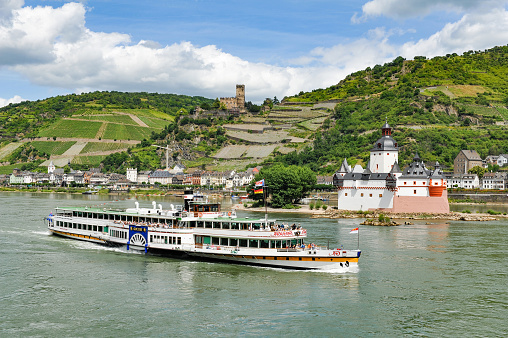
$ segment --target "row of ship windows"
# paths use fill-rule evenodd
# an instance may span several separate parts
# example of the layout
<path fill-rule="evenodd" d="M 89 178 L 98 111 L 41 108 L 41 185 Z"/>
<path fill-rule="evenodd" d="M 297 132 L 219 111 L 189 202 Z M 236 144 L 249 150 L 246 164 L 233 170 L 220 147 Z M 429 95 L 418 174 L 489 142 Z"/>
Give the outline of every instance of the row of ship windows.
<path fill-rule="evenodd" d="M 150 243 L 166 244 L 170 244 L 181 245 L 181 237 L 176 237 L 164 235 L 150 235 Z"/>
<path fill-rule="evenodd" d="M 172 224 L 174 220 L 162 218 L 148 217 L 143 216 L 121 215 L 115 214 L 101 213 L 87 212 L 73 211 L 71 216 L 78 217 L 88 218 L 95 219 L 101 219 L 117 221 L 132 222 L 160 223 Z"/>
<path fill-rule="evenodd" d="M 127 232 L 123 231 L 115 230 L 116 229 L 112 229 L 110 230 L 110 234 L 113 238 L 114 237 L 120 238 L 127 239 Z"/>
<path fill-rule="evenodd" d="M 304 243 L 302 238 L 287 240 L 272 240 L 242 239 L 230 238 L 218 237 L 200 236 L 196 236 L 196 244 L 211 245 L 230 246 L 234 247 L 257 248 L 275 248 L 280 249 L 303 245 Z"/>
<path fill-rule="evenodd" d="M 92 225 L 90 224 L 71 223 L 69 223 L 71 222 L 56 221 L 57 226 L 62 227 L 76 229 L 80 230 L 97 231 L 102 232 L 103 230 L 103 226 Z"/>
<path fill-rule="evenodd" d="M 265 224 L 260 222 L 254 223 L 223 222 L 201 221 L 190 221 L 189 227 L 206 228 L 222 229 L 241 230 L 248 230 L 250 229 L 257 230 L 261 229 Z M 270 227 L 274 226 L 274 222 L 268 222 L 268 226 Z"/>

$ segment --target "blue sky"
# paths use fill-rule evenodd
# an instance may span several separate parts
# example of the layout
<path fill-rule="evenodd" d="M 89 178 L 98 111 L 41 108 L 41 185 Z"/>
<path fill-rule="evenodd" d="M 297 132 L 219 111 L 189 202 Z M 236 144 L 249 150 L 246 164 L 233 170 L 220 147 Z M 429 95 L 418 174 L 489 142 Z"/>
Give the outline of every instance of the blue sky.
<path fill-rule="evenodd" d="M 25 99 L 35 100 L 57 95 L 98 90 L 141 91 L 205 96 L 211 98 L 234 95 L 235 84 L 246 84 L 246 99 L 258 103 L 266 97 L 281 97 L 335 84 L 352 72 L 392 60 L 399 55 L 411 60 L 415 55 L 435 56 L 455 52 L 459 54 L 470 49 L 481 50 L 508 43 L 508 0 L 354 0 L 210 1 L 206 0 L 162 1 L 90 0 L 86 1 L 0 0 L 0 106 Z"/>

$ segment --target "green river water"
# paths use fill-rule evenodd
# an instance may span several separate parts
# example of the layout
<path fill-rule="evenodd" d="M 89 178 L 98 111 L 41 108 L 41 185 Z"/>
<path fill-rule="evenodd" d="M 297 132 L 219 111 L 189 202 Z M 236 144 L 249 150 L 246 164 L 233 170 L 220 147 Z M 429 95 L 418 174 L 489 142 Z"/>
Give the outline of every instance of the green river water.
<path fill-rule="evenodd" d="M 128 252 L 120 248 L 111 248 L 49 235 L 42 220 L 57 206 L 80 206 L 129 207 L 134 205 L 134 200 L 115 200 L 119 197 L 52 194 L 0 193 L 0 336 L 82 337 L 194 336 L 278 336 L 311 337 L 428 336 L 469 337 L 478 336 L 499 337 L 508 336 L 508 221 L 474 222 L 423 221 L 397 227 L 360 227 L 360 245 L 362 252 L 358 271 L 343 273 L 293 271 L 174 259 Z M 357 237 L 348 233 L 360 223 L 360 219 L 328 220 L 288 214 L 272 214 L 271 218 L 286 222 L 298 222 L 308 229 L 308 242 L 336 247 L 341 244 L 346 248 L 356 248 Z M 165 208 L 178 200 L 158 198 Z M 140 199 L 141 206 L 150 206 L 151 199 Z M 250 217 L 264 217 L 259 214 L 241 213 Z"/>

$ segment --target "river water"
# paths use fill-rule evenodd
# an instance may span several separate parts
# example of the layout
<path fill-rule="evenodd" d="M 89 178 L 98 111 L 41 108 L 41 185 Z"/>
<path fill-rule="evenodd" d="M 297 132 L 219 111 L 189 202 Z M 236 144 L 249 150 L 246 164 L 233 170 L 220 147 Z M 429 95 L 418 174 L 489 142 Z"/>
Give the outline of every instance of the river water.
<path fill-rule="evenodd" d="M 360 227 L 360 246 L 363 251 L 358 272 L 339 273 L 292 271 L 225 264 L 187 261 L 134 253 L 48 235 L 42 219 L 57 206 L 87 206 L 121 207 L 132 206 L 134 200 L 115 200 L 119 197 L 52 194 L 0 193 L 0 336 L 214 336 L 379 336 L 508 336 L 508 220 L 479 223 L 431 221 L 393 227 Z M 282 221 L 297 222 L 308 228 L 309 242 L 336 247 L 341 243 L 346 248 L 356 248 L 357 236 L 348 233 L 360 223 L 358 219 L 346 220 L 311 219 L 302 215 L 276 214 L 270 216 Z M 151 206 L 149 199 L 140 199 L 141 205 Z M 165 206 L 173 199 L 157 199 Z M 243 213 L 247 216 L 263 216 Z"/>

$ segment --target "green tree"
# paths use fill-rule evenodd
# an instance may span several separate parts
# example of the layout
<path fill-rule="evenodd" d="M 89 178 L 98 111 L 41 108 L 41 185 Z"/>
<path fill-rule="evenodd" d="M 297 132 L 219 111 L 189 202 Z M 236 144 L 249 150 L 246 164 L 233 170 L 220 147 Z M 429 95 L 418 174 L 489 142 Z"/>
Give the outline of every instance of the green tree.
<path fill-rule="evenodd" d="M 297 203 L 301 199 L 311 190 L 316 183 L 316 174 L 307 167 L 302 167 L 294 165 L 289 166 L 285 166 L 281 164 L 277 164 L 267 168 L 263 168 L 258 175 L 257 174 L 254 181 L 258 181 L 264 179 L 271 195 L 271 206 L 277 208 L 283 207 Z M 254 183 L 253 181 L 249 187 L 250 192 L 254 187 Z"/>
<path fill-rule="evenodd" d="M 481 179 L 488 170 L 489 169 L 478 166 L 476 166 L 468 170 L 468 173 L 475 174 Z"/>

